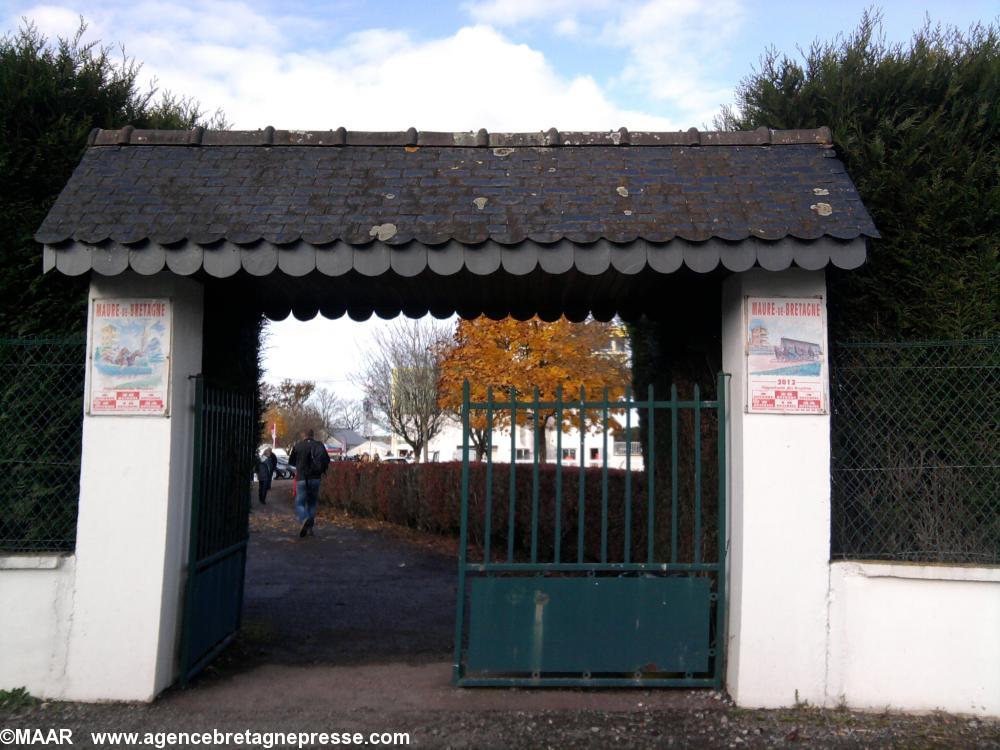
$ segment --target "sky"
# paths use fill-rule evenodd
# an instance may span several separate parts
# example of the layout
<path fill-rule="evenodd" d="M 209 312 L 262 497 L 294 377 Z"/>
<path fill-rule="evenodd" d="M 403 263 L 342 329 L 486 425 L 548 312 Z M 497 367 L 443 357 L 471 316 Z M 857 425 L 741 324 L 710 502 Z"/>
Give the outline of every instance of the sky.
<path fill-rule="evenodd" d="M 281 129 L 440 130 L 540 131 L 553 127 L 566 130 L 709 128 L 722 105 L 732 103 L 735 88 L 771 46 L 787 54 L 854 29 L 870 2 L 805 3 L 780 0 L 429 0 L 243 0 L 68 0 L 44 3 L 0 0 L 0 21 L 5 31 L 14 31 L 27 17 L 48 37 L 71 36 L 83 17 L 89 26 L 85 38 L 120 47 L 143 64 L 142 84 L 194 98 L 209 112 L 221 108 L 233 129 L 255 129 L 272 125 Z M 269 325 L 265 357 L 266 379 L 310 379 L 347 397 L 359 396 L 349 379 L 373 328 L 387 323 L 290 319 Z M 886 34 L 891 41 L 906 41 L 925 19 L 965 27 L 1000 16 L 999 0 L 887 0 L 881 3 Z"/>

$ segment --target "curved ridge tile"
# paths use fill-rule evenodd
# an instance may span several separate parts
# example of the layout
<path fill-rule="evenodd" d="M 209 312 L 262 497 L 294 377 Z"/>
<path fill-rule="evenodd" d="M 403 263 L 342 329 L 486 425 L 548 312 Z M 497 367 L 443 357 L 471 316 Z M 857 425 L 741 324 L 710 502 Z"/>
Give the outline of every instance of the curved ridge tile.
<path fill-rule="evenodd" d="M 116 242 L 123 244 L 134 244 L 149 240 L 149 227 L 132 225 L 125 225 L 127 226 L 117 227 L 111 232 L 111 239 Z"/>
<path fill-rule="evenodd" d="M 278 268 L 286 275 L 292 277 L 303 277 L 317 268 L 316 258 L 318 250 L 312 245 L 301 240 L 278 248 L 277 253 Z"/>
<path fill-rule="evenodd" d="M 651 244 L 663 244 L 668 243 L 676 239 L 677 235 L 671 231 L 663 229 L 655 231 L 653 230 L 643 232 L 639 238 Z"/>
<path fill-rule="evenodd" d="M 418 275 L 426 269 L 428 260 L 428 251 L 424 245 L 412 242 L 404 246 L 392 248 L 389 255 L 391 268 L 398 275 L 407 278 L 411 278 Z"/>
<path fill-rule="evenodd" d="M 831 262 L 838 268 L 845 270 L 853 270 L 863 265 L 866 259 L 867 251 L 867 240 L 859 238 L 847 243 L 837 243 L 836 251 L 830 253 Z"/>
<path fill-rule="evenodd" d="M 588 245 L 603 241 L 602 233 L 595 230 L 571 230 L 566 232 L 558 239 L 580 245 Z"/>
<path fill-rule="evenodd" d="M 464 267 L 465 248 L 462 244 L 455 241 L 451 241 L 444 244 L 427 248 L 427 266 L 434 273 L 439 275 L 448 276 L 458 273 Z"/>
<path fill-rule="evenodd" d="M 507 231 L 490 235 L 490 240 L 504 246 L 513 246 L 521 244 L 526 238 L 526 233 L 522 230 L 512 230 L 508 227 Z"/>
<path fill-rule="evenodd" d="M 323 225 L 315 227 L 311 227 L 301 232 L 301 240 L 313 246 L 331 244 L 339 239 L 339 234 L 335 229 L 326 225 Z"/>
<path fill-rule="evenodd" d="M 453 238 L 458 241 L 468 245 L 476 245 L 484 243 L 490 240 L 490 233 L 486 224 L 466 224 L 464 225 L 456 226 L 453 233 Z"/>
<path fill-rule="evenodd" d="M 561 242 L 551 245 L 537 245 L 538 266 L 546 273 L 556 275 L 569 272 L 573 268 L 574 260 L 574 253 L 572 245 L 567 242 Z"/>
<path fill-rule="evenodd" d="M 703 243 L 712 239 L 714 235 L 711 230 L 701 226 L 693 225 L 677 232 L 676 237 L 684 240 L 690 243 Z"/>
<path fill-rule="evenodd" d="M 77 242 L 91 245 L 95 245 L 109 239 L 109 230 L 104 226 L 83 226 L 73 233 L 72 238 Z"/>
<path fill-rule="evenodd" d="M 225 232 L 217 231 L 192 231 L 186 239 L 201 245 L 206 245 L 213 244 L 227 238 Z"/>
<path fill-rule="evenodd" d="M 290 244 L 300 239 L 301 233 L 291 228 L 283 227 L 280 229 L 269 231 L 262 233 L 261 238 L 265 241 L 274 245 L 285 245 Z"/>
<path fill-rule="evenodd" d="M 249 245 L 261 240 L 261 233 L 250 230 L 237 229 L 226 232 L 225 240 L 231 243 L 239 245 Z"/>
<path fill-rule="evenodd" d="M 91 246 L 77 242 L 64 249 L 57 252 L 56 259 L 56 269 L 61 273 L 71 276 L 78 276 L 90 271 L 92 266 Z"/>
<path fill-rule="evenodd" d="M 176 248 L 164 248 L 164 254 L 167 267 L 171 272 L 183 276 L 190 276 L 202 269 L 205 250 L 201 246 L 194 243 L 186 243 Z"/>
<path fill-rule="evenodd" d="M 429 313 L 428 306 L 415 303 L 414 304 L 405 304 L 400 312 L 407 318 L 413 320 L 418 320 L 428 315 Z"/>
<path fill-rule="evenodd" d="M 698 273 L 707 273 L 713 270 L 719 265 L 721 253 L 721 242 L 717 240 L 709 240 L 699 243 L 687 243 L 683 248 L 683 258 L 685 266 Z"/>
<path fill-rule="evenodd" d="M 187 240 L 187 233 L 183 227 L 179 225 L 172 225 L 167 228 L 150 232 L 148 239 L 151 241 L 161 245 L 169 245 L 179 243 Z"/>
<path fill-rule="evenodd" d="M 146 242 L 145 246 L 129 248 L 129 266 L 137 273 L 141 275 L 153 275 L 163 270 L 166 265 L 166 251 L 162 246 Z"/>
<path fill-rule="evenodd" d="M 356 322 L 364 322 L 370 319 L 373 313 L 373 309 L 370 307 L 350 306 L 347 311 L 347 313 L 350 319 Z"/>
<path fill-rule="evenodd" d="M 432 228 L 418 227 L 414 234 L 414 238 L 416 241 L 432 247 L 446 244 L 450 242 L 454 241 L 450 232 L 440 229 Z"/>
<path fill-rule="evenodd" d="M 56 256 L 57 250 L 48 244 L 43 244 L 43 273 L 48 273 L 56 268 Z"/>
<path fill-rule="evenodd" d="M 362 248 L 355 248 L 353 254 L 353 269 L 364 276 L 379 276 L 389 270 L 390 264 L 390 248 L 382 242 L 375 242 Z"/>
<path fill-rule="evenodd" d="M 534 271 L 538 264 L 538 246 L 534 244 L 528 244 L 516 247 L 510 247 L 488 242 L 491 251 L 499 253 L 503 269 L 508 273 L 515 276 L 524 276 Z"/>
<path fill-rule="evenodd" d="M 299 304 L 293 304 L 291 312 L 296 319 L 302 322 L 307 322 L 315 318 L 319 312 L 319 308 L 318 305 L 306 303 L 301 303 Z"/>
<path fill-rule="evenodd" d="M 129 266 L 129 248 L 120 244 L 112 242 L 93 247 L 91 251 L 91 267 L 94 272 L 104 276 L 112 276 L 122 274 Z"/>
<path fill-rule="evenodd" d="M 647 247 L 645 242 L 639 241 L 626 245 L 611 244 L 611 265 L 622 274 L 631 275 L 637 274 L 647 267 Z"/>
<path fill-rule="evenodd" d="M 202 262 L 205 272 L 212 276 L 219 278 L 225 278 L 235 275 L 242 266 L 241 248 L 237 245 L 227 241 L 214 248 L 208 248 L 204 250 Z"/>
<path fill-rule="evenodd" d="M 41 228 L 33 235 L 35 241 L 44 245 L 55 245 L 72 238 L 72 230 L 65 230 L 58 226 L 48 227 L 44 223 Z"/>
<path fill-rule="evenodd" d="M 751 241 L 725 243 L 720 246 L 720 261 L 726 269 L 735 272 L 747 271 L 754 266 L 757 260 L 756 244 Z"/>
<path fill-rule="evenodd" d="M 780 271 L 789 268 L 793 262 L 796 243 L 792 240 L 784 239 L 779 241 L 766 243 L 757 243 L 757 256 L 759 265 L 767 271 Z"/>
<path fill-rule="evenodd" d="M 796 266 L 807 270 L 819 270 L 825 267 L 830 261 L 830 256 L 828 250 L 828 244 L 830 240 L 823 239 L 815 242 L 796 242 L 793 251 L 793 259 Z"/>
<path fill-rule="evenodd" d="M 603 273 L 609 268 L 611 260 L 611 244 L 605 241 L 599 241 L 589 245 L 576 246 L 574 250 L 574 264 L 577 270 L 583 274 L 593 276 Z"/>
<path fill-rule="evenodd" d="M 677 241 L 664 244 L 648 245 L 647 254 L 647 262 L 650 268 L 659 273 L 665 274 L 674 273 L 683 265 L 684 257 L 682 242 Z"/>
<path fill-rule="evenodd" d="M 315 248 L 315 268 L 326 276 L 341 276 L 354 269 L 354 258 L 355 248 L 343 242 L 335 242 L 327 246 Z"/>
<path fill-rule="evenodd" d="M 465 246 L 464 251 L 464 265 L 467 270 L 478 276 L 488 275 L 497 271 L 501 266 L 500 246 L 487 244 L 476 247 Z"/>
<path fill-rule="evenodd" d="M 272 321 L 279 322 L 287 319 L 291 312 L 290 306 L 275 304 L 265 306 L 264 313 L 265 317 Z"/>
<path fill-rule="evenodd" d="M 259 243 L 253 247 L 244 247 L 240 249 L 241 266 L 247 273 L 253 276 L 261 277 L 270 275 L 278 266 L 278 250 L 272 243 L 264 241 Z"/>
<path fill-rule="evenodd" d="M 320 305 L 320 314 L 325 318 L 333 320 L 341 318 L 347 313 L 347 305 L 340 302 L 325 302 Z"/>

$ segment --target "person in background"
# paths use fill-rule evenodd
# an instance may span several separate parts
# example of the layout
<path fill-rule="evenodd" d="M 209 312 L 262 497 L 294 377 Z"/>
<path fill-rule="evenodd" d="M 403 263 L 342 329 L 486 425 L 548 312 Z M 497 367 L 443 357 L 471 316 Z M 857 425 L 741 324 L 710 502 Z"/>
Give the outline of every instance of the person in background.
<path fill-rule="evenodd" d="M 314 532 L 315 521 L 321 478 L 329 466 L 330 458 L 323 443 L 315 440 L 313 430 L 301 432 L 301 439 L 293 448 L 289 457 L 289 464 L 294 466 L 296 470 L 295 489 L 295 507 L 298 520 L 302 523 L 299 536 L 303 537 Z"/>
<path fill-rule="evenodd" d="M 259 456 L 256 468 L 256 472 L 258 480 L 258 499 L 261 504 L 265 504 L 267 495 L 277 466 L 277 457 L 273 453 L 270 447 L 266 447 Z"/>

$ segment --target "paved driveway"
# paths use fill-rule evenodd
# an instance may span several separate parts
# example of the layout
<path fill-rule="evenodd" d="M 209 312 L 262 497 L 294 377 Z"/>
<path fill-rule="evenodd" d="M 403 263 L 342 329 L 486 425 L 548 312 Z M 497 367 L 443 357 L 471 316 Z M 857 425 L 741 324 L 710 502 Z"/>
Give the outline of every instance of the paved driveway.
<path fill-rule="evenodd" d="M 387 662 L 418 664 L 449 661 L 452 648 L 457 564 L 456 558 L 405 542 L 382 531 L 336 525 L 321 516 L 311 537 L 299 538 L 291 501 L 291 482 L 277 482 L 266 505 L 253 504 L 245 590 L 244 623 L 240 640 L 219 668 L 226 672 L 243 671 L 262 664 L 383 664 Z"/>

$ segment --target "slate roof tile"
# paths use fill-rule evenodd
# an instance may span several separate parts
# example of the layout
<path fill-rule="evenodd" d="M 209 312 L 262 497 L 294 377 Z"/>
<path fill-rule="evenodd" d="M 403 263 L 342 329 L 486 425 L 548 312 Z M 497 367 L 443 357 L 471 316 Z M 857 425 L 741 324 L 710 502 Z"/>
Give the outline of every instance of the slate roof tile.
<path fill-rule="evenodd" d="M 488 148 L 483 133 L 298 133 L 278 130 L 250 132 L 99 131 L 35 237 L 51 245 L 65 240 L 174 243 L 184 239 L 206 244 L 223 238 L 240 245 L 258 241 L 368 244 L 386 226 L 378 238 L 394 245 L 411 241 L 515 244 L 527 238 L 540 242 L 649 241 L 764 238 L 875 237 L 879 235 L 843 167 L 832 152 L 828 131 L 754 131 L 750 133 L 578 133 L 488 134 Z M 813 206 L 821 200 L 833 209 L 822 216 Z"/>

